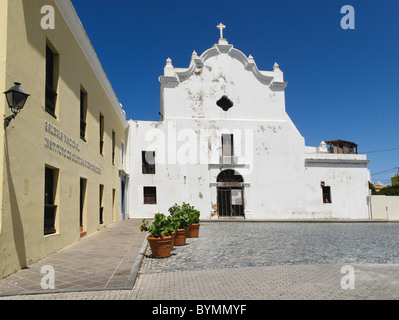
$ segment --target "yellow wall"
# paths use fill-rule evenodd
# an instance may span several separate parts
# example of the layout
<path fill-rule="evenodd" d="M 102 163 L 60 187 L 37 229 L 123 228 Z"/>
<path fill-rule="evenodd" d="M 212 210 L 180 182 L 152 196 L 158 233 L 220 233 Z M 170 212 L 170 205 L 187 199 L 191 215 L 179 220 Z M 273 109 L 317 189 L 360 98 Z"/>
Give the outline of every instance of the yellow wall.
<path fill-rule="evenodd" d="M 7 20 L 7 57 L 6 72 L 0 68 L 0 85 L 4 86 L 1 77 L 6 74 L 5 87 L 11 87 L 14 81 L 21 82 L 24 89 L 31 94 L 24 108 L 5 131 L 4 140 L 2 207 L 0 242 L 0 278 L 32 263 L 80 239 L 79 209 L 80 201 L 80 177 L 87 179 L 87 191 L 86 195 L 87 213 L 85 220 L 85 229 L 89 235 L 112 222 L 112 189 L 116 190 L 115 204 L 116 218 L 118 219 L 120 192 L 119 172 L 121 161 L 121 138 L 125 141 L 126 147 L 125 129 L 112 104 L 56 6 L 52 0 L 8 0 L 8 19 L 0 18 L 0 24 Z M 57 200 L 57 233 L 47 236 L 43 236 L 44 210 L 44 180 L 45 164 L 59 169 Z M 45 59 L 46 41 L 50 42 L 59 54 L 59 77 L 57 90 L 56 119 L 45 111 Z M 46 147 L 45 142 L 46 138 L 101 169 L 100 174 Z M 82 85 L 87 92 L 88 102 L 86 142 L 80 139 L 80 89 Z M 43 16 L 40 12 L 43 5 L 51 5 L 56 9 L 55 30 L 43 30 L 40 25 L 40 21 Z M 60 139 L 44 129 L 46 121 L 79 144 L 79 151 L 70 146 L 64 139 Z M 104 155 L 99 154 L 99 118 L 100 112 L 105 116 Z M 99 224 L 99 184 L 104 184 L 104 225 Z M 111 136 L 114 129 L 116 135 L 115 165 L 112 164 Z M 7 5 L 7 1 L 1 0 L 0 15 L 4 15 L 3 7 Z M 0 33 L 0 44 L 5 43 L 4 34 Z M 0 62 L 4 61 L 4 52 L 0 51 Z M 6 109 L 6 116 L 11 113 Z"/>
<path fill-rule="evenodd" d="M 5 77 L 6 75 L 6 61 L 7 27 L 7 16 L 8 0 L 0 0 L 0 96 L 6 89 Z M 4 150 L 2 142 L 4 138 L 4 132 L 0 129 L 0 159 L 1 163 L 4 163 Z M 6 103 L 5 99 L 0 101 L 0 114 L 4 114 L 5 106 L 6 108 Z M 4 180 L 3 179 L 3 166 L 0 166 L 0 181 Z M 1 233 L 2 220 L 2 216 L 0 213 L 0 231 Z M 0 204 L 2 201 L 2 193 L 0 193 Z"/>

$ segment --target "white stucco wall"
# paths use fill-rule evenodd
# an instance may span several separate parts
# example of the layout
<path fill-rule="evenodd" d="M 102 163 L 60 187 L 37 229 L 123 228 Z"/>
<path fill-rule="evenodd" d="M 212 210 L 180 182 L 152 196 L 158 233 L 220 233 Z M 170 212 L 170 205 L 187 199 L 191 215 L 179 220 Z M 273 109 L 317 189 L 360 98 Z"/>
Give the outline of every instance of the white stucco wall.
<path fill-rule="evenodd" d="M 237 54 L 216 54 L 218 45 L 202 54 L 206 61 L 201 65 L 195 65 L 194 61 L 188 71 L 176 71 L 175 75 L 179 78 L 179 83 L 171 81 L 169 78 L 161 77 L 161 88 L 164 108 L 164 118 L 177 119 L 187 118 L 185 119 L 196 118 L 218 120 L 234 119 L 239 120 L 277 120 L 288 119 L 285 109 L 284 92 L 278 87 L 269 86 L 276 76 L 282 81 L 282 72 L 277 68 L 266 76 L 257 74 L 254 70 L 256 66 L 248 67 L 248 60 L 244 55 L 237 59 Z M 235 105 L 227 112 L 216 106 L 216 102 L 225 94 Z M 233 52 L 239 51 L 232 48 Z"/>
<path fill-rule="evenodd" d="M 276 63 L 272 71 L 259 71 L 252 57 L 248 57 L 224 41 L 220 41 L 199 57 L 194 51 L 189 68 L 183 69 L 174 68 L 171 60 L 167 60 L 163 76 L 159 78 L 161 85 L 160 110 L 162 122 L 130 121 L 128 155 L 130 172 L 129 217 L 152 217 L 157 212 L 164 212 L 175 203 L 188 202 L 200 210 L 202 219 L 210 219 L 217 210 L 217 175 L 223 170 L 232 168 L 244 177 L 245 219 L 306 219 L 323 218 L 346 219 L 369 219 L 368 198 L 368 187 L 369 175 L 366 155 L 342 155 L 330 154 L 319 148 L 305 147 L 305 141 L 292 122 L 285 110 L 284 90 L 286 86 L 282 72 Z M 234 156 L 232 164 L 225 164 L 221 158 L 221 133 L 230 133 L 234 135 Z M 142 174 L 141 151 L 156 151 L 156 174 Z M 157 205 L 143 204 L 143 186 L 157 186 Z M 322 200 L 321 180 L 332 189 L 332 203 L 324 204 Z M 227 111 L 222 110 L 216 103 L 222 96 L 226 96 L 235 104 Z"/>
<path fill-rule="evenodd" d="M 130 121 L 130 168 L 131 182 L 130 215 L 137 217 L 152 217 L 155 211 L 166 212 L 169 207 L 175 203 L 188 202 L 200 209 L 202 218 L 209 218 L 216 203 L 216 178 L 222 169 L 234 169 L 243 176 L 245 187 L 244 193 L 246 218 L 279 218 L 283 209 L 287 216 L 292 205 L 281 194 L 289 193 L 292 201 L 299 205 L 303 200 L 298 190 L 304 180 L 303 157 L 303 138 L 285 121 L 276 122 L 256 121 L 250 122 L 232 121 L 180 120 L 157 122 Z M 221 133 L 233 132 L 236 164 L 222 164 L 221 155 Z M 141 151 L 156 151 L 156 174 L 142 174 L 141 159 Z M 143 205 L 143 186 L 157 186 L 157 205 Z M 189 148 L 193 154 L 198 157 L 189 158 Z"/>
<path fill-rule="evenodd" d="M 365 164 L 355 164 L 348 162 L 306 162 L 306 186 L 304 192 L 304 196 L 308 199 L 306 216 L 318 218 L 351 219 L 370 219 L 369 204 L 369 187 L 368 189 L 369 173 Z M 330 186 L 331 190 L 331 203 L 322 203 L 321 193 L 322 194 L 321 182 L 325 182 L 325 186 Z"/>
<path fill-rule="evenodd" d="M 372 209 L 372 219 L 381 220 L 399 220 L 399 196 L 373 195 L 371 199 Z"/>

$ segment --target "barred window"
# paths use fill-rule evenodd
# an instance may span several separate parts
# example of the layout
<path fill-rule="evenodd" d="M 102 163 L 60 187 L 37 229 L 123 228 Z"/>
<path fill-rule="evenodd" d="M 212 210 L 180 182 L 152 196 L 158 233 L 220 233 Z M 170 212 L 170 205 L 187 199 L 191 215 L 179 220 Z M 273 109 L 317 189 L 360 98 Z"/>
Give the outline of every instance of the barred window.
<path fill-rule="evenodd" d="M 156 187 L 145 187 L 143 188 L 144 194 L 144 204 L 156 204 Z"/>

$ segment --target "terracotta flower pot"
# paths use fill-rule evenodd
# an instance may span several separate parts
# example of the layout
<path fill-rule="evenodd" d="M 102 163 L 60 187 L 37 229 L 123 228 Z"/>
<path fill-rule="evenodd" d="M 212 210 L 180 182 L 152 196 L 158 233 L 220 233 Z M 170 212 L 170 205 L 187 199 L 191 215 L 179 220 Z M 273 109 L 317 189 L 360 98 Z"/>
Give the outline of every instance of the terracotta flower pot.
<path fill-rule="evenodd" d="M 173 250 L 175 240 L 176 232 L 172 232 L 172 248 Z"/>
<path fill-rule="evenodd" d="M 170 256 L 171 255 L 172 245 L 172 236 L 165 236 L 161 238 L 147 237 L 148 242 L 149 242 L 153 257 L 156 258 L 166 258 Z"/>
<path fill-rule="evenodd" d="M 196 238 L 200 235 L 199 234 L 200 223 L 195 223 L 197 224 L 192 224 L 188 226 L 187 231 L 187 238 Z"/>
<path fill-rule="evenodd" d="M 186 241 L 186 229 L 178 229 L 178 231 L 176 231 L 175 239 L 174 244 L 176 246 L 180 246 L 185 245 Z"/>

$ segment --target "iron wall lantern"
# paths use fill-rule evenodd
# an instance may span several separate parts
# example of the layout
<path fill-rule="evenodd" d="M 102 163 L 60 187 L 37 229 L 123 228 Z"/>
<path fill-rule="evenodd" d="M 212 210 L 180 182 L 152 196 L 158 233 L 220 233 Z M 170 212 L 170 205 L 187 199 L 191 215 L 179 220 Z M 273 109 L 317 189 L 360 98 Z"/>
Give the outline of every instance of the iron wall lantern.
<path fill-rule="evenodd" d="M 15 82 L 14 81 L 14 86 L 5 92 L 3 93 L 6 95 L 7 103 L 13 114 L 13 115 L 9 116 L 4 119 L 4 128 L 8 127 L 9 124 L 23 108 L 27 100 L 27 99 L 30 95 L 21 87 L 21 83 Z"/>

